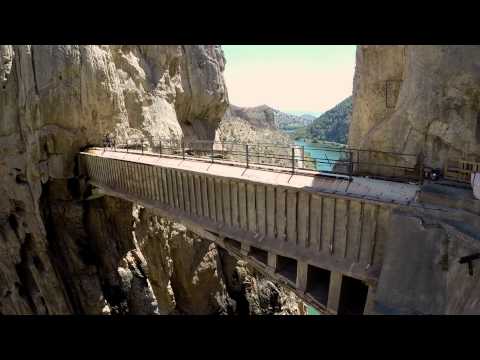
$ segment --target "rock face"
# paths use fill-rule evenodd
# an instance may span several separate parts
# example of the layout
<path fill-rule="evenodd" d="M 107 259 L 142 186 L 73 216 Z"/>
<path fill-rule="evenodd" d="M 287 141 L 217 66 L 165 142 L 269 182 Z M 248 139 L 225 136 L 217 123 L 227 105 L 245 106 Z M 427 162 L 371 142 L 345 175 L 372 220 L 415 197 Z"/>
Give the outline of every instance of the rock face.
<path fill-rule="evenodd" d="M 480 68 L 478 62 L 480 55 L 480 46 L 443 45 L 425 46 L 381 46 L 363 45 L 357 47 L 357 54 L 353 96 L 353 116 L 350 128 L 349 144 L 354 147 L 412 154 L 424 154 L 427 166 L 442 168 L 447 158 L 464 157 L 473 160 L 480 160 Z"/>
<path fill-rule="evenodd" d="M 240 315 L 297 315 L 301 313 L 305 304 L 292 292 L 280 286 L 265 278 L 258 273 L 243 260 L 236 260 L 230 256 L 221 248 L 220 253 L 225 275 L 225 281 L 229 290 L 230 297 L 236 302 L 236 313 Z"/>
<path fill-rule="evenodd" d="M 353 96 L 353 112 L 348 144 L 355 148 L 425 155 L 425 165 L 441 169 L 449 158 L 463 158 L 480 161 L 480 66 L 480 46 L 437 45 L 433 46 L 358 46 Z M 384 252 L 383 265 L 375 298 L 376 305 L 380 313 L 467 314 L 479 314 L 479 274 L 477 270 L 470 272 L 460 260 L 479 252 L 478 233 L 480 203 L 474 199 L 471 190 L 445 186 L 426 181 L 418 193 L 416 201 L 422 205 L 416 208 L 398 209 L 392 212 L 388 229 L 389 233 Z M 415 157 L 403 165 L 414 166 L 417 161 Z M 394 161 L 386 156 L 383 161 Z"/>
<path fill-rule="evenodd" d="M 228 105 L 228 97 L 222 73 L 226 63 L 220 46 L 128 46 L 78 46 L 2 45 L 0 49 L 0 212 L 0 314 L 108 314 L 235 313 L 236 304 L 229 296 L 219 250 L 211 243 L 198 237 L 180 225 L 158 217 L 137 205 L 105 196 L 98 197 L 77 175 L 76 154 L 85 147 L 101 143 L 105 133 L 114 133 L 121 138 L 134 134 L 142 135 L 148 138 L 155 136 L 213 139 L 218 125 Z"/>
<path fill-rule="evenodd" d="M 135 217 L 135 233 L 137 245 L 145 256 L 148 267 L 148 275 L 158 303 L 160 313 L 165 314 L 175 313 L 188 314 L 224 314 L 233 313 L 235 307 L 228 294 L 224 279 L 224 275 L 218 250 L 215 244 L 207 240 L 202 239 L 182 225 L 159 217 L 145 209 L 139 208 Z"/>
<path fill-rule="evenodd" d="M 149 136 L 177 136 L 213 138 L 215 129 L 229 102 L 222 74 L 225 62 L 219 46 L 15 46 L 5 45 L 0 47 L 0 128 L 1 143 L 0 174 L 1 207 L 0 244 L 0 314 L 51 313 L 102 313 L 128 310 L 135 313 L 157 313 L 158 309 L 150 284 L 145 275 L 145 262 L 135 245 L 131 230 L 133 225 L 132 205 L 106 198 L 83 202 L 76 173 L 75 154 L 85 146 L 99 143 L 106 132 L 116 132 L 121 136 L 136 132 Z"/>

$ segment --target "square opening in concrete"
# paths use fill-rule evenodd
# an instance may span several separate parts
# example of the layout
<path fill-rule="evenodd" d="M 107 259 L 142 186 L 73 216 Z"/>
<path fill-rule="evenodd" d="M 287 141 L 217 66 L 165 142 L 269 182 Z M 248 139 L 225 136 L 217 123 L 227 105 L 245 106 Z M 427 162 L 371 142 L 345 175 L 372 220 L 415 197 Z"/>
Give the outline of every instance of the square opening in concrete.
<path fill-rule="evenodd" d="M 337 314 L 358 315 L 363 315 L 368 292 L 368 286 L 364 284 L 361 280 L 355 279 L 351 277 L 343 275 L 340 296 L 339 306 Z"/>
<path fill-rule="evenodd" d="M 297 261 L 291 258 L 286 257 L 279 255 L 277 257 L 277 267 L 276 272 L 278 273 L 289 280 L 294 284 L 296 284 L 297 266 Z"/>
<path fill-rule="evenodd" d="M 266 265 L 268 264 L 268 252 L 266 251 L 252 246 L 250 249 L 249 255 L 251 256 L 260 262 Z"/>
<path fill-rule="evenodd" d="M 241 243 L 239 241 L 226 237 L 224 239 L 224 243 L 232 248 L 239 250 L 241 249 Z"/>
<path fill-rule="evenodd" d="M 314 298 L 320 303 L 325 306 L 327 305 L 329 289 L 330 285 L 330 278 L 331 272 L 327 270 L 320 268 L 314 266 L 308 265 L 307 280 L 307 285 L 306 292 Z"/>

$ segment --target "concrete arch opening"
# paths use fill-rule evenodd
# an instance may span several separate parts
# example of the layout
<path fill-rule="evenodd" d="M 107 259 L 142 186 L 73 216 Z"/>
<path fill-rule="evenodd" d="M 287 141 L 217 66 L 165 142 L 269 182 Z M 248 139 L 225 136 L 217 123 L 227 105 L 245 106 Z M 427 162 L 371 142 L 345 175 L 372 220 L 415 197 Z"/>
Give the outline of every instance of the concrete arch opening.
<path fill-rule="evenodd" d="M 328 302 L 331 272 L 327 270 L 310 265 L 308 265 L 307 276 L 307 284 L 306 293 L 314 298 L 318 302 L 326 307 Z"/>
<path fill-rule="evenodd" d="M 297 272 L 297 261 L 294 259 L 287 257 L 279 255 L 277 257 L 277 267 L 276 272 L 291 282 L 291 283 L 296 284 Z"/>
<path fill-rule="evenodd" d="M 363 315 L 365 307 L 368 293 L 368 287 L 363 281 L 344 275 L 343 274 L 342 280 L 339 305 L 337 313 L 340 315 Z"/>

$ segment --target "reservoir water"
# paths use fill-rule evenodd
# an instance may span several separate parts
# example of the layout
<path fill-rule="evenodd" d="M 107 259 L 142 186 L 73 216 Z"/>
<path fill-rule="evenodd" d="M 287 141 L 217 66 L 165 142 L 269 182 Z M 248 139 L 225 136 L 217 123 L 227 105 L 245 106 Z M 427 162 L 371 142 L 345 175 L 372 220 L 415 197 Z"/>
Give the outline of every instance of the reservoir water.
<path fill-rule="evenodd" d="M 295 144 L 299 146 L 303 146 L 305 150 L 305 154 L 313 158 L 318 159 L 316 166 L 316 169 L 320 171 L 331 171 L 334 164 L 334 161 L 339 159 L 342 153 L 334 150 L 339 149 L 340 151 L 341 147 L 336 147 L 322 143 L 309 143 L 302 140 L 296 140 Z"/>
<path fill-rule="evenodd" d="M 310 306 L 307 306 L 307 315 L 322 315 L 317 310 Z"/>

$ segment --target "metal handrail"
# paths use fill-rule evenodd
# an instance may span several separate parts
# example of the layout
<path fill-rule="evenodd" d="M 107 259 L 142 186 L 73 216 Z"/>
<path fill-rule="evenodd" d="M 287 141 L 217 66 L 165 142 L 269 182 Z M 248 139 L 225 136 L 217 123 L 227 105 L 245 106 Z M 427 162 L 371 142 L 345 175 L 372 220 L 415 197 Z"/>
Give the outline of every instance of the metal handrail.
<path fill-rule="evenodd" d="M 395 179 L 395 181 L 423 181 L 423 160 L 415 156 L 415 166 L 405 166 L 396 164 L 408 164 L 413 162 L 411 158 L 415 155 L 360 149 L 354 149 L 347 147 L 341 149 L 332 147 L 320 146 L 316 147 L 309 145 L 309 149 L 305 150 L 304 146 L 294 144 L 290 145 L 269 143 L 260 143 L 202 140 L 186 141 L 180 138 L 132 136 L 126 139 L 124 143 L 106 138 L 103 147 L 109 147 L 118 152 L 139 150 L 142 154 L 146 151 L 161 156 L 177 156 L 183 159 L 207 159 L 214 164 L 216 158 L 243 164 L 248 168 L 252 165 L 269 165 L 289 169 L 293 173 L 297 170 L 307 170 L 319 173 L 328 173 L 341 175 L 377 177 L 384 179 Z M 331 159 L 324 153 L 324 158 L 313 156 L 310 152 L 312 148 L 337 153 L 339 158 Z M 386 159 L 384 155 L 395 160 L 393 165 L 374 161 L 376 157 Z"/>

